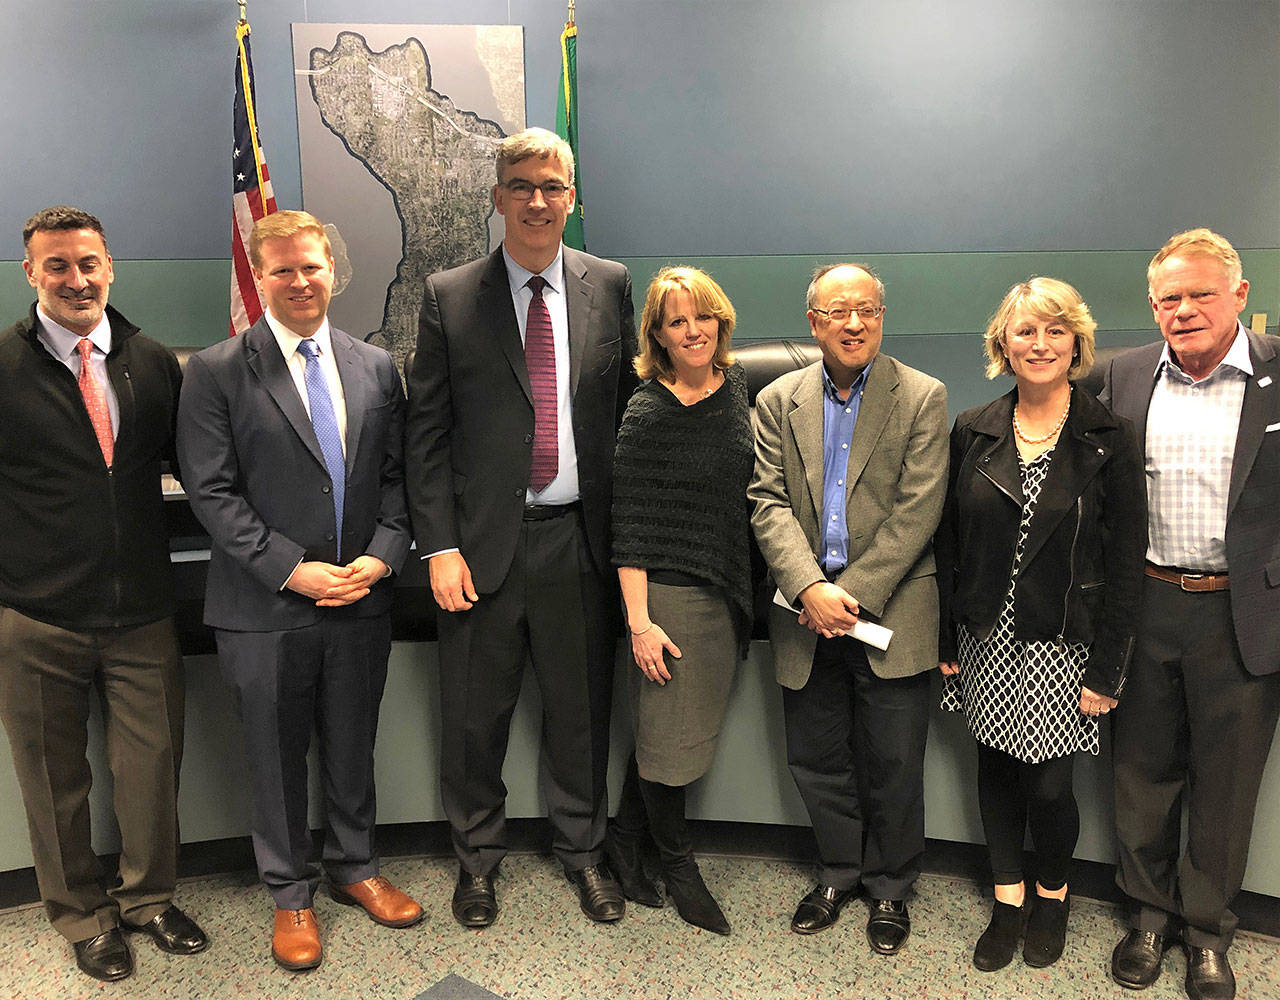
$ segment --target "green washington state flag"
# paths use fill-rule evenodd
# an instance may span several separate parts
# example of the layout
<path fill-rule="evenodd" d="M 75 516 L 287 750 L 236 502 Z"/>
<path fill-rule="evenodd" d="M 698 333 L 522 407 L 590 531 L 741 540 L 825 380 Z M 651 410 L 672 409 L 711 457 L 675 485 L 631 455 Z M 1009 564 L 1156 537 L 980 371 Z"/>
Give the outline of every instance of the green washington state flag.
<path fill-rule="evenodd" d="M 585 249 L 583 230 L 583 188 L 579 155 L 578 132 L 577 61 L 577 29 L 572 17 L 565 25 L 561 37 L 562 68 L 558 87 L 555 132 L 569 144 L 575 160 L 576 190 L 576 202 L 574 210 L 567 218 L 563 236 L 564 245 L 578 249 Z"/>

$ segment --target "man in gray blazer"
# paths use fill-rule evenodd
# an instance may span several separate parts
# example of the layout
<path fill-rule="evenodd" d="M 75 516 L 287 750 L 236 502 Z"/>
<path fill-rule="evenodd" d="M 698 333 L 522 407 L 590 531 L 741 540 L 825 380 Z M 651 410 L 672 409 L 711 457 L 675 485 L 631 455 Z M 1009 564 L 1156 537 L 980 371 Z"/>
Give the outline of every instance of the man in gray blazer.
<path fill-rule="evenodd" d="M 373 748 L 390 647 L 391 575 L 401 567 L 410 546 L 402 461 L 404 394 L 391 355 L 332 328 L 327 319 L 334 263 L 323 225 L 305 212 L 278 212 L 259 221 L 250 237 L 250 259 L 267 307 L 264 317 L 244 334 L 205 349 L 189 361 L 179 407 L 178 450 L 191 506 L 211 536 L 212 552 L 206 591 L 205 622 L 215 628 L 221 667 L 236 693 L 248 749 L 253 792 L 253 840 L 259 872 L 276 905 L 271 953 L 278 964 L 295 971 L 318 966 L 323 952 L 312 902 L 320 875 L 309 859 L 307 754 L 313 723 L 319 734 L 325 821 L 324 865 L 335 901 L 360 907 L 379 924 L 401 928 L 421 920 L 422 908 L 380 875 L 374 836 Z"/>
<path fill-rule="evenodd" d="M 757 395 L 756 472 L 748 494 L 754 503 L 753 529 L 780 594 L 793 608 L 772 607 L 770 626 L 777 678 L 782 690 L 789 765 L 810 815 L 820 854 L 818 885 L 798 904 L 792 930 L 806 935 L 829 927 L 861 885 L 872 900 L 867 936 L 875 951 L 891 955 L 903 945 L 911 928 L 906 904 L 924 852 L 923 762 L 929 712 L 929 670 L 935 666 L 939 607 L 932 544 L 944 501 L 947 465 L 946 393 L 942 383 L 881 353 L 884 285 L 864 265 L 840 264 L 818 270 L 807 291 L 808 320 L 823 361 L 779 378 Z M 894 633 L 885 650 L 870 646 L 851 635 L 857 624 L 879 624 Z"/>
<path fill-rule="evenodd" d="M 1226 954 L 1238 922 L 1230 907 L 1243 881 L 1260 783 L 1280 712 L 1280 340 L 1251 332 L 1238 323 L 1249 293 L 1239 255 L 1225 238 L 1204 228 L 1175 235 L 1154 257 L 1148 269 L 1149 300 L 1164 341 L 1127 352 L 1110 364 L 1101 399 L 1134 424 L 1145 448 L 1149 527 L 1146 575 L 1137 643 L 1120 708 L 1114 715 L 1114 763 L 1120 887 L 1135 903 L 1131 929 L 1113 951 L 1112 976 L 1124 986 L 1142 989 L 1158 978 L 1163 954 L 1180 933 L 1188 955 L 1185 989 L 1191 998 L 1232 998 L 1236 985 Z M 1188 806 L 1187 845 L 1181 850 L 1182 803 Z"/>
<path fill-rule="evenodd" d="M 617 921 L 625 911 L 621 891 L 603 862 L 606 777 L 618 607 L 609 552 L 612 463 L 618 418 L 636 382 L 631 362 L 637 350 L 630 282 L 626 267 L 562 246 L 561 235 L 574 202 L 572 150 L 545 129 L 530 129 L 505 139 L 498 148 L 493 203 L 505 220 L 504 244 L 489 256 L 432 276 L 426 282 L 415 361 L 410 372 L 406 454 L 413 529 L 440 611 L 441 793 L 460 867 L 451 910 L 463 926 L 486 927 L 498 914 L 493 875 L 506 850 L 503 762 L 526 659 L 531 659 L 543 700 L 542 787 L 553 832 L 553 850 L 577 889 L 582 910 L 597 921 Z"/>

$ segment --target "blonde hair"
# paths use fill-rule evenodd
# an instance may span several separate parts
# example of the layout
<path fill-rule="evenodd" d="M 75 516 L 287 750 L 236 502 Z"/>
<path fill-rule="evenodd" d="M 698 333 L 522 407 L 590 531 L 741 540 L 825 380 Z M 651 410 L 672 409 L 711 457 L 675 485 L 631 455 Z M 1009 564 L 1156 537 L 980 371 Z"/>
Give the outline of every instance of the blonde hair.
<path fill-rule="evenodd" d="M 568 142 L 552 132 L 538 127 L 533 127 L 504 138 L 498 146 L 496 161 L 497 184 L 503 184 L 505 171 L 508 167 L 533 157 L 544 159 L 556 158 L 567 171 L 567 185 L 572 187 L 574 183 L 575 165 L 573 152 Z"/>
<path fill-rule="evenodd" d="M 1238 253 L 1229 241 L 1220 235 L 1204 227 L 1185 231 L 1174 236 L 1158 251 L 1149 264 L 1147 274 L 1150 294 L 1154 297 L 1153 282 L 1156 270 L 1168 258 L 1174 256 L 1204 256 L 1219 260 L 1230 282 L 1238 286 L 1243 276 L 1242 263 Z"/>
<path fill-rule="evenodd" d="M 263 217 L 257 222 L 250 234 L 248 250 L 251 264 L 256 269 L 261 269 L 261 249 L 264 242 L 269 239 L 286 239 L 307 233 L 315 235 L 320 241 L 326 257 L 333 258 L 331 243 L 322 223 L 314 216 L 304 211 L 282 210 Z"/>
<path fill-rule="evenodd" d="M 727 368 L 733 360 L 730 350 L 731 337 L 736 321 L 735 310 L 722 289 L 706 272 L 690 266 L 669 266 L 661 269 L 649 284 L 640 324 L 640 352 L 632 364 L 640 379 L 660 378 L 670 382 L 676 375 L 667 351 L 657 338 L 657 331 L 662 327 L 667 296 L 679 289 L 691 294 L 697 312 L 713 315 L 718 320 L 718 336 L 712 364 L 721 369 Z"/>
<path fill-rule="evenodd" d="M 1008 325 L 1015 311 L 1022 308 L 1042 320 L 1060 320 L 1074 336 L 1075 348 L 1072 363 L 1068 371 L 1068 379 L 1077 379 L 1088 373 L 1092 366 L 1095 354 L 1095 331 L 1097 325 L 1080 293 L 1070 284 L 1053 278 L 1037 276 L 1014 285 L 1008 292 L 989 321 L 984 337 L 984 341 L 988 362 L 985 373 L 988 379 L 994 379 L 1003 374 L 1012 375 L 1013 371 L 1005 354 Z"/>

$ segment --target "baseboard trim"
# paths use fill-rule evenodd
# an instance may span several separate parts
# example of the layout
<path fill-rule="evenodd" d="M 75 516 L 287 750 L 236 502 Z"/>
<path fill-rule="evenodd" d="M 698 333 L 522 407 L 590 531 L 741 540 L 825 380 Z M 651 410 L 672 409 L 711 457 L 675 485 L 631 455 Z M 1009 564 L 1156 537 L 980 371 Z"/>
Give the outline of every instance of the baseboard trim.
<path fill-rule="evenodd" d="M 694 820 L 691 824 L 698 853 L 808 863 L 816 856 L 816 846 L 811 828 L 783 825 Z M 179 873 L 183 879 L 227 873 L 242 876 L 248 885 L 257 880 L 250 838 L 246 836 L 184 844 L 180 850 Z M 380 851 L 383 857 L 448 857 L 453 854 L 449 829 L 445 821 L 379 825 L 377 832 Z M 985 846 L 929 839 L 921 869 L 928 874 L 952 876 L 985 885 L 991 880 Z M 1074 895 L 1123 906 L 1124 898 L 1114 883 L 1114 866 L 1105 863 L 1075 859 L 1070 880 Z M 1241 929 L 1280 938 L 1280 898 L 1243 890 L 1233 904 Z M 508 820 L 509 849 L 514 853 L 550 853 L 551 833 L 545 818 Z M 0 909 L 39 903 L 39 895 L 33 867 L 0 872 Z M 115 872 L 118 856 L 102 857 L 104 872 Z M 320 854 L 321 833 L 314 830 L 316 858 Z"/>

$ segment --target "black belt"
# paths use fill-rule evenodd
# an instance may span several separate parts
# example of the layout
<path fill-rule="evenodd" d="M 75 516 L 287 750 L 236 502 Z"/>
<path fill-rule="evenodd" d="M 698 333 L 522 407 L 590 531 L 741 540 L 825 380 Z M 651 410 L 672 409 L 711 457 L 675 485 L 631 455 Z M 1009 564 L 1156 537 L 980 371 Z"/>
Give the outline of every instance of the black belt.
<path fill-rule="evenodd" d="M 524 506 L 522 518 L 525 521 L 535 521 L 546 520 L 561 517 L 581 509 L 581 501 L 575 501 L 567 504 L 557 505 L 541 505 L 533 504 Z"/>
<path fill-rule="evenodd" d="M 1144 571 L 1147 576 L 1180 586 L 1182 590 L 1189 592 L 1213 592 L 1229 590 L 1229 578 L 1227 573 L 1189 572 L 1174 568 L 1163 567 L 1147 562 Z"/>
<path fill-rule="evenodd" d="M 652 583 L 676 587 L 706 587 L 715 586 L 711 582 L 694 574 L 681 571 L 667 569 L 647 570 L 647 580 Z"/>

